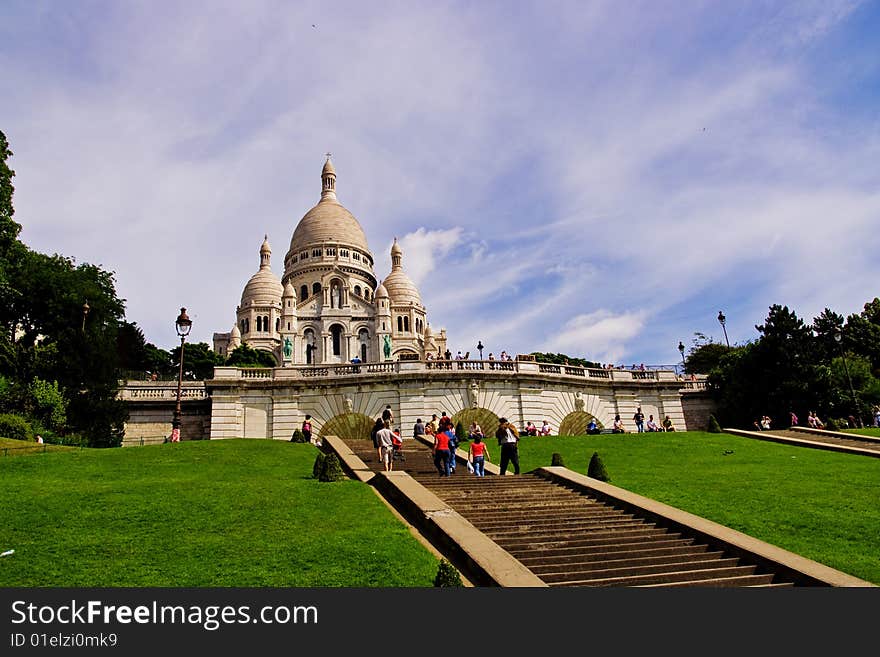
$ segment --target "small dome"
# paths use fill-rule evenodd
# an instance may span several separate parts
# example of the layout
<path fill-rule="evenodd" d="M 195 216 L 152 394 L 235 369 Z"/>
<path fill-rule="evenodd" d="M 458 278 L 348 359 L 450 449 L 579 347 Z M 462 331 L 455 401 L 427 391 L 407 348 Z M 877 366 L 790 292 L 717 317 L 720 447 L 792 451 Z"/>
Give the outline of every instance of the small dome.
<path fill-rule="evenodd" d="M 322 170 L 322 174 L 335 174 L 335 170 L 329 157 L 328 157 L 324 165 Z"/>
<path fill-rule="evenodd" d="M 379 299 L 382 298 L 389 298 L 388 292 L 384 285 L 380 283 L 380 284 L 376 290 L 375 294 L 375 298 Z"/>
<path fill-rule="evenodd" d="M 235 324 L 232 328 L 230 335 L 231 338 L 241 338 L 241 334 L 237 324 Z"/>
<path fill-rule="evenodd" d="M 405 303 L 413 303 L 417 305 L 422 305 L 421 297 L 417 288 L 410 278 L 402 271 L 402 270 L 392 271 L 392 273 L 382 282 L 392 302 L 400 304 Z"/>
<path fill-rule="evenodd" d="M 266 269 L 262 269 L 253 275 L 246 285 L 242 294 L 241 301 L 241 306 L 244 307 L 251 303 L 264 304 L 279 304 L 283 292 L 283 288 L 279 279 L 271 270 Z"/>
<path fill-rule="evenodd" d="M 402 249 L 399 244 L 395 236 L 391 251 L 392 256 L 398 255 L 402 255 Z"/>
<path fill-rule="evenodd" d="M 242 294 L 241 303 L 242 308 L 252 303 L 263 304 L 279 304 L 283 292 L 283 288 L 280 280 L 272 271 L 270 265 L 271 249 L 266 236 L 260 250 L 260 270 L 252 276 L 246 285 Z"/>
<path fill-rule="evenodd" d="M 430 337 L 433 337 L 433 331 L 431 328 L 430 324 L 427 324 L 425 330 L 424 334 L 426 339 Z"/>
<path fill-rule="evenodd" d="M 283 291 L 283 298 L 295 298 L 296 295 L 295 290 L 289 280 L 284 286 Z"/>

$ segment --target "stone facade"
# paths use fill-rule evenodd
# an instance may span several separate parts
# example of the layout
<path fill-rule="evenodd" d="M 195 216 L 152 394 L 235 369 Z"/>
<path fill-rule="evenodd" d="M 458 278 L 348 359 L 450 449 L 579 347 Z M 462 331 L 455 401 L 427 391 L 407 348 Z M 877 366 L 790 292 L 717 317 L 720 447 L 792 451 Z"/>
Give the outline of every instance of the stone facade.
<path fill-rule="evenodd" d="M 271 269 L 271 247 L 266 235 L 260 249 L 260 268 L 246 284 L 236 314 L 236 323 L 230 332 L 213 334 L 214 350 L 224 357 L 241 344 L 271 353 L 280 366 L 332 364 L 347 363 L 356 358 L 366 363 L 395 360 L 402 355 L 422 358 L 428 353 L 444 353 L 447 343 L 445 329 L 434 334 L 427 320 L 427 312 L 416 287 L 404 271 L 402 249 L 395 238 L 391 251 L 392 271 L 382 284 L 373 271 L 374 260 L 362 228 L 356 218 L 338 202 L 336 195 L 336 172 L 328 157 L 321 174 L 322 188 L 320 202 L 304 215 L 295 229 L 284 262 L 284 275 L 279 279 Z"/>
<path fill-rule="evenodd" d="M 214 379 L 206 384 L 212 399 L 211 439 L 245 437 L 287 440 L 309 413 L 316 434 L 320 434 L 323 426 L 338 417 L 353 414 L 365 417 L 370 422 L 379 416 L 386 405 L 390 405 L 405 438 L 418 418 L 429 419 L 432 413 L 444 412 L 453 417 L 469 409 L 480 409 L 498 417 L 506 417 L 521 427 L 527 420 L 539 425 L 546 418 L 556 435 L 569 418 L 579 414 L 597 418 L 600 425 L 609 427 L 618 412 L 630 431 L 636 431 L 631 419 L 637 407 L 657 418 L 669 415 L 679 430 L 687 430 L 679 389 L 681 385 L 673 372 L 644 372 L 593 370 L 525 362 L 491 363 L 483 361 L 453 361 L 446 363 L 413 360 L 361 366 L 259 369 L 217 368 Z"/>

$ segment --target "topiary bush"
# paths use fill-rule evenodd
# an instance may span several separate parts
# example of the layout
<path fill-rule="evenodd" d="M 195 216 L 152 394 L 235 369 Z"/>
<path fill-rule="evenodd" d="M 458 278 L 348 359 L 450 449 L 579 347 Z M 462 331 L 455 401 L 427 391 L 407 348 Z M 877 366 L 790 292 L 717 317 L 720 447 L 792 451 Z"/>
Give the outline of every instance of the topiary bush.
<path fill-rule="evenodd" d="M 434 587 L 461 587 L 463 584 L 460 574 L 449 561 L 443 558 L 439 564 L 437 573 L 434 582 Z"/>
<path fill-rule="evenodd" d="M 317 480 L 319 478 L 324 465 L 324 463 L 326 456 L 324 453 L 319 451 L 316 457 L 313 467 L 313 477 Z"/>
<path fill-rule="evenodd" d="M 610 481 L 606 468 L 598 452 L 594 452 L 590 460 L 588 467 L 587 476 L 605 482 Z"/>
<path fill-rule="evenodd" d="M 293 432 L 290 442 L 297 443 L 304 443 L 308 442 L 304 434 L 301 430 L 297 428 Z"/>
<path fill-rule="evenodd" d="M 0 437 L 4 437 L 17 440 L 30 441 L 34 439 L 32 427 L 26 418 L 15 414 L 8 413 L 6 414 L 0 414 Z"/>
<path fill-rule="evenodd" d="M 564 467 L 565 465 L 564 460 L 561 454 L 554 452 L 551 457 L 551 466 L 559 466 Z"/>
<path fill-rule="evenodd" d="M 324 482 L 334 482 L 342 480 L 346 478 L 343 470 L 336 454 L 330 453 L 325 456 L 320 473 L 318 477 L 319 481 Z"/>
<path fill-rule="evenodd" d="M 458 422 L 455 426 L 455 432 L 456 438 L 458 443 L 468 440 L 468 435 L 462 422 Z"/>
<path fill-rule="evenodd" d="M 722 433 L 722 429 L 720 425 L 715 416 L 710 414 L 708 422 L 708 426 L 707 431 L 711 433 Z"/>

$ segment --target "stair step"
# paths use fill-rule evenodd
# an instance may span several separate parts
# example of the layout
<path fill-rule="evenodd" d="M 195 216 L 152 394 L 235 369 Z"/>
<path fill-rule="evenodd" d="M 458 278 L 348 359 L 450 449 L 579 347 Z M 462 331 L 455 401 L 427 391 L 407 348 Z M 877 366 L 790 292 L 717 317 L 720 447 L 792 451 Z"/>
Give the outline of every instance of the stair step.
<path fill-rule="evenodd" d="M 652 574 L 595 578 L 584 578 L 555 582 L 560 586 L 635 586 L 655 584 L 670 585 L 680 583 L 714 580 L 720 582 L 731 578 L 747 576 L 754 576 L 755 565 L 738 566 L 692 570 L 683 570 Z M 755 580 L 756 584 L 760 580 L 760 576 Z M 768 577 L 772 580 L 772 574 Z"/>
<path fill-rule="evenodd" d="M 630 567 L 620 567 L 589 569 L 573 568 L 565 572 L 542 574 L 537 573 L 542 580 L 548 583 L 565 582 L 582 578 L 589 581 L 604 579 L 637 577 L 675 573 L 677 578 L 681 573 L 689 571 L 705 571 L 712 568 L 721 570 L 737 566 L 740 559 L 733 557 L 722 559 L 717 559 L 706 562 L 690 561 L 682 561 Z"/>
<path fill-rule="evenodd" d="M 529 569 L 539 576 L 567 573 L 595 571 L 618 568 L 635 568 L 655 565 L 706 562 L 722 559 L 723 552 L 719 551 L 710 552 L 706 551 L 700 553 L 661 555 L 615 559 L 598 559 L 590 561 L 567 561 L 562 562 L 552 559 L 545 559 L 543 563 L 537 562 L 529 565 Z"/>

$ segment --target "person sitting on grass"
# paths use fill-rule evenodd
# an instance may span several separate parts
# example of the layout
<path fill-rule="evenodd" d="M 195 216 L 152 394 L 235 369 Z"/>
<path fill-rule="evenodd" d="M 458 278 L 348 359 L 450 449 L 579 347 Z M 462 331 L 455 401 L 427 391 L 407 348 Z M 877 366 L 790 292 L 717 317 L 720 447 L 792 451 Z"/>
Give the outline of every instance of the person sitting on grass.
<path fill-rule="evenodd" d="M 657 423 L 654 419 L 653 415 L 651 414 L 647 423 L 646 424 L 646 428 L 647 432 L 659 432 L 664 431 Z"/>
<path fill-rule="evenodd" d="M 625 433 L 625 430 L 623 422 L 619 414 L 618 413 L 615 417 L 612 428 L 612 433 Z"/>
<path fill-rule="evenodd" d="M 671 418 L 667 414 L 662 422 L 663 430 L 667 432 L 671 432 L 675 431 Z"/>
<path fill-rule="evenodd" d="M 595 418 L 592 418 L 587 426 L 587 434 L 592 435 L 600 434 L 600 430 L 596 422 Z"/>

